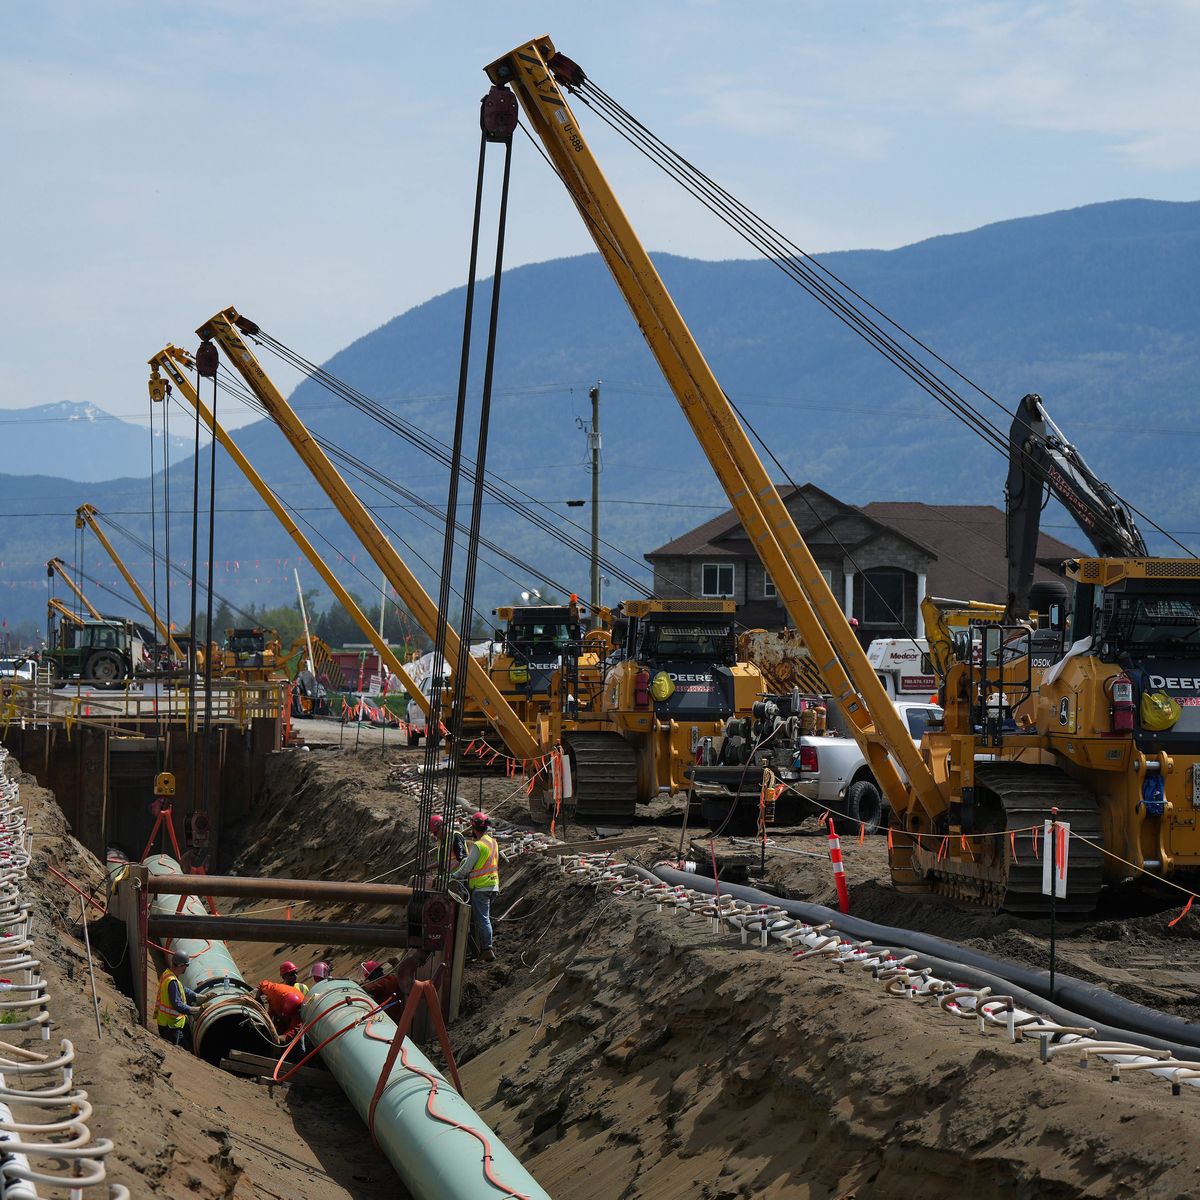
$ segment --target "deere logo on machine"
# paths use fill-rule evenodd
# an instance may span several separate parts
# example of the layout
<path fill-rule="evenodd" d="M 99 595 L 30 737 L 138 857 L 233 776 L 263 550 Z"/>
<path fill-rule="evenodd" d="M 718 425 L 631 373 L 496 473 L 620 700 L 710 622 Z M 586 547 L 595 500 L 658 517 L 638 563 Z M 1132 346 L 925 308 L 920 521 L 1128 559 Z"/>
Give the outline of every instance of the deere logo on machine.
<path fill-rule="evenodd" d="M 666 701 L 675 692 L 675 685 L 667 672 L 661 670 L 653 678 L 650 689 L 651 695 L 655 701 L 660 702 Z"/>

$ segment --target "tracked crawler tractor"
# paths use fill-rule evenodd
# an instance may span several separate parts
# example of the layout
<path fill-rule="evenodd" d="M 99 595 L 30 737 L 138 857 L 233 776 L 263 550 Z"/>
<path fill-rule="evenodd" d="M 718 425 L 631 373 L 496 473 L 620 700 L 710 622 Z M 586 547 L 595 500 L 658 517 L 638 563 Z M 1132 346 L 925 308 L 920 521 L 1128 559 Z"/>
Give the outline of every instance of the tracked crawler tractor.
<path fill-rule="evenodd" d="M 561 741 L 571 767 L 574 815 L 579 820 L 625 822 L 633 818 L 636 803 L 688 788 L 687 769 L 715 742 L 721 743 L 728 720 L 748 711 L 764 689 L 761 673 L 752 665 L 738 661 L 732 600 L 646 600 L 626 602 L 615 611 L 613 652 L 598 688 L 590 689 L 585 679 L 575 690 L 577 700 L 564 723 Z"/>

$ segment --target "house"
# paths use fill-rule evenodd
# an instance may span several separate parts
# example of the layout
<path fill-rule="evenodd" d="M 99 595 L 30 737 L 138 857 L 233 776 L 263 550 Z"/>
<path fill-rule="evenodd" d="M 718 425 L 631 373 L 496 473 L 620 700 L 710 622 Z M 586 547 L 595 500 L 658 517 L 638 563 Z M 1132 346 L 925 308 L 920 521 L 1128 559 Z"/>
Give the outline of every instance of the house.
<path fill-rule="evenodd" d="M 858 621 L 859 636 L 864 645 L 876 638 L 924 634 L 919 602 L 928 594 L 1003 603 L 1007 595 L 1004 512 L 989 505 L 929 505 L 917 502 L 876 502 L 860 507 L 844 503 L 812 483 L 778 490 L 843 611 Z M 788 624 L 787 615 L 740 521 L 731 509 L 644 555 L 653 568 L 655 595 L 733 598 L 740 622 L 747 627 L 778 629 Z M 1039 563 L 1052 563 L 1081 553 L 1044 533 L 1039 541 Z M 1054 579 L 1053 573 L 1041 565 L 1037 579 Z"/>

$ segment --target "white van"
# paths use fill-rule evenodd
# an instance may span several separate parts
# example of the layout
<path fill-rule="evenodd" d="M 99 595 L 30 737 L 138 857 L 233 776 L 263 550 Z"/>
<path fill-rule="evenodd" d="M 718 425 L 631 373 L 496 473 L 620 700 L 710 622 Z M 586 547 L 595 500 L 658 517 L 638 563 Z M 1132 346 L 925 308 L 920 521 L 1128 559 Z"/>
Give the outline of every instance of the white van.
<path fill-rule="evenodd" d="M 927 638 L 885 638 L 872 640 L 867 651 L 867 657 L 891 699 L 927 702 L 937 693 L 938 683 L 936 675 L 922 672 L 923 659 L 929 648 Z"/>

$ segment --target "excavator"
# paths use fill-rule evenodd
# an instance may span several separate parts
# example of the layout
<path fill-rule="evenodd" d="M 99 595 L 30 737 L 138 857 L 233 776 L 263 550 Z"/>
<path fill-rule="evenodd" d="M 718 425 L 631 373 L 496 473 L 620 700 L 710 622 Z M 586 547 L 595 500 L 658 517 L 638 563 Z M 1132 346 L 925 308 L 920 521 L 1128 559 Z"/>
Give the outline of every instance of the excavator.
<path fill-rule="evenodd" d="M 1200 560 L 1150 557 L 1122 503 L 1097 480 L 1046 419 L 1041 403 L 1023 403 L 1011 439 L 1009 557 L 1015 566 L 1007 613 L 998 620 L 970 626 L 964 652 L 948 667 L 944 724 L 915 746 L 721 387 L 595 160 L 567 97 L 602 100 L 582 68 L 542 36 L 516 48 L 485 67 L 494 90 L 510 89 L 572 199 L 737 514 L 892 809 L 889 863 L 898 890 L 947 894 L 961 901 L 1029 913 L 1045 912 L 1041 863 L 1032 852 L 1032 838 L 1049 821 L 1069 825 L 1069 864 L 1058 912 L 1091 912 L 1104 882 L 1124 878 L 1132 868 L 1163 876 L 1200 867 Z M 1096 547 L 1097 557 L 1069 560 L 1063 572 L 1074 583 L 1065 654 L 1033 685 L 1032 655 L 1014 652 L 1013 641 L 1027 632 L 1028 595 L 1020 587 L 1033 562 L 1037 513 L 1046 486 L 1059 494 Z"/>

